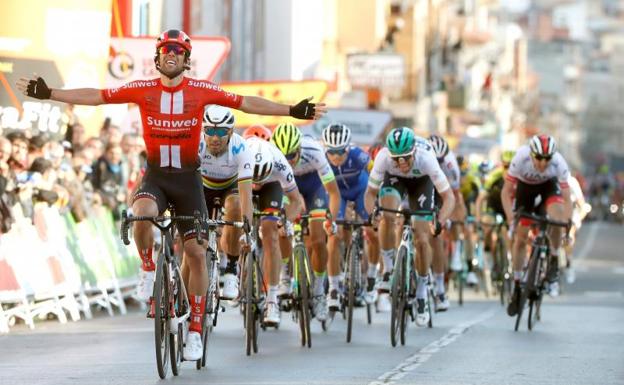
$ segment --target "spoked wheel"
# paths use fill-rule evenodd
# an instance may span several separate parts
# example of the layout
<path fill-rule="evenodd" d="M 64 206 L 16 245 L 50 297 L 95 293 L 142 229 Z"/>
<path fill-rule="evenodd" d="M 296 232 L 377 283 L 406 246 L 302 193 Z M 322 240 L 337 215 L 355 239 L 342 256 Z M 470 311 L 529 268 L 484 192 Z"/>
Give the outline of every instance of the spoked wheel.
<path fill-rule="evenodd" d="M 526 302 L 527 298 L 527 292 L 526 288 L 523 288 L 521 292 L 516 318 L 514 330 L 518 331 L 522 316 Z"/>
<path fill-rule="evenodd" d="M 435 298 L 432 287 L 429 283 L 428 286 L 427 293 L 428 299 L 427 304 L 429 315 L 428 327 L 431 328 L 433 327 L 433 321 L 432 323 L 433 318 L 433 314 L 434 312 L 432 308 L 433 308 L 435 302 Z"/>
<path fill-rule="evenodd" d="M 154 296 L 153 300 L 154 312 L 155 344 L 156 360 L 158 372 L 161 379 L 166 378 L 170 353 L 170 349 L 169 345 L 170 341 L 169 316 L 169 301 L 170 297 L 169 290 L 169 274 L 164 253 L 159 253 L 154 290 Z"/>
<path fill-rule="evenodd" d="M 206 365 L 207 354 L 207 350 L 211 333 L 216 323 L 219 310 L 218 273 L 215 260 L 209 259 L 207 260 L 208 267 L 208 271 L 210 275 L 208 290 L 206 296 L 206 311 L 203 317 L 202 324 L 202 337 L 203 349 L 202 358 L 196 362 L 196 369 L 199 370 Z"/>
<path fill-rule="evenodd" d="M 390 330 L 391 344 L 394 348 L 396 346 L 400 335 L 403 344 L 404 344 L 405 336 L 405 305 L 406 301 L 405 282 L 404 261 L 406 258 L 406 252 L 405 248 L 401 248 L 397 257 L 394 275 L 392 280 L 391 293 L 391 321 Z"/>
<path fill-rule="evenodd" d="M 182 323 L 178 323 L 177 326 L 176 331 L 169 334 L 170 355 L 172 372 L 175 377 L 179 374 L 179 368 L 182 361 L 183 345 L 183 328 Z M 171 297 L 175 300 L 172 307 L 172 311 L 174 311 L 177 317 L 184 315 L 187 311 L 188 307 L 184 299 L 184 294 L 181 289 L 181 278 L 178 274 L 177 270 L 173 270 L 173 278 L 175 291 L 177 292 L 171 293 Z"/>
<path fill-rule="evenodd" d="M 253 302 L 254 301 L 253 294 L 254 288 L 253 257 L 249 252 L 245 257 L 245 269 L 244 306 L 245 306 L 244 313 L 245 320 L 246 342 L 246 356 L 252 355 L 251 354 L 256 336 L 256 318 L 254 308 L 255 306 Z"/>
<path fill-rule="evenodd" d="M 299 316 L 298 315 L 301 335 L 301 343 L 303 347 L 307 344 L 308 348 L 311 348 L 311 334 L 310 330 L 311 314 L 310 282 L 309 278 L 308 269 L 305 259 L 305 251 L 300 249 L 295 255 L 297 259 L 298 268 L 297 269 L 298 281 L 299 299 L 300 299 L 298 308 Z"/>
<path fill-rule="evenodd" d="M 348 254 L 348 271 L 347 275 L 348 279 L 347 286 L 347 309 L 346 307 L 347 329 L 346 342 L 350 343 L 352 334 L 353 316 L 353 311 L 355 304 L 355 295 L 358 284 L 357 277 L 357 269 L 359 269 L 358 259 L 359 251 L 358 246 L 352 243 L 349 247 Z"/>

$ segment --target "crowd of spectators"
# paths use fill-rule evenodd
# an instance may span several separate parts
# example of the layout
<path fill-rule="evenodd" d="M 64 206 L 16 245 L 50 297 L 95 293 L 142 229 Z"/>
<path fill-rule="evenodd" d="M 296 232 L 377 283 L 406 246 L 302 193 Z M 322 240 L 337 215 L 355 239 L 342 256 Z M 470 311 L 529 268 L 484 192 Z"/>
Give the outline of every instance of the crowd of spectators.
<path fill-rule="evenodd" d="M 17 219 L 32 218 L 34 206 L 39 203 L 57 206 L 63 212 L 70 211 L 77 222 L 87 217 L 94 206 L 103 205 L 110 208 L 116 218 L 128 202 L 129 195 L 138 181 L 145 155 L 145 145 L 142 137 L 135 134 L 124 134 L 107 119 L 97 133 L 90 134 L 80 122 L 70 118 L 63 133 L 57 136 L 44 133 L 31 134 L 31 131 L 4 129 L 0 135 L 0 234 L 8 232 Z"/>

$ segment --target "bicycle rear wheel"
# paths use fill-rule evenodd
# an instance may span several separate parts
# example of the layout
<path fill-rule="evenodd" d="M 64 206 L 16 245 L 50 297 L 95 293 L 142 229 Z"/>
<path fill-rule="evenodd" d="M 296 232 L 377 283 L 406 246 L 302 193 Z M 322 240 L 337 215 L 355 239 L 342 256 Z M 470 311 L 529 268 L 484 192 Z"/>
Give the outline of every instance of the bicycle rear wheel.
<path fill-rule="evenodd" d="M 169 334 L 170 334 L 169 323 L 169 300 L 170 296 L 169 291 L 169 274 L 167 265 L 165 259 L 165 253 L 161 252 L 158 257 L 153 300 L 154 312 L 155 344 L 156 360 L 158 372 L 161 379 L 166 378 L 170 353 L 170 349 L 169 345 L 170 341 Z"/>
<path fill-rule="evenodd" d="M 405 336 L 404 332 L 405 328 L 405 276 L 404 267 L 407 254 L 405 248 L 401 247 L 397 256 L 394 272 L 392 279 L 391 292 L 391 322 L 390 329 L 391 345 L 395 347 L 400 337 L 404 344 Z"/>
<path fill-rule="evenodd" d="M 427 293 L 428 299 L 427 304 L 429 315 L 428 327 L 431 328 L 433 327 L 433 312 L 432 308 L 435 301 L 435 298 L 432 285 L 430 283 L 432 278 L 431 275 L 428 276 L 429 282 L 427 285 Z"/>
<path fill-rule="evenodd" d="M 348 279 L 347 286 L 347 296 L 348 296 L 346 313 L 347 323 L 347 332 L 346 339 L 347 343 L 351 342 L 353 318 L 353 311 L 355 304 L 355 294 L 358 286 L 356 269 L 360 268 L 359 263 L 359 248 L 357 244 L 353 243 L 349 246 L 348 253 L 348 264 L 347 268 L 348 270 L 347 275 Z"/>

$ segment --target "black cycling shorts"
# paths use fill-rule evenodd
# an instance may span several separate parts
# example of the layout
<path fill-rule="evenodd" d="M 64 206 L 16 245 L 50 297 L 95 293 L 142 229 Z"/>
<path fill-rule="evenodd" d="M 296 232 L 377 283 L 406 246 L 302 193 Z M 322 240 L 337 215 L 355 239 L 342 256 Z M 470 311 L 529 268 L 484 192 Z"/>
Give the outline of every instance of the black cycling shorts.
<path fill-rule="evenodd" d="M 214 209 L 219 209 L 225 206 L 225 202 L 228 196 L 233 195 L 238 195 L 238 185 L 239 184 L 235 183 L 224 189 L 210 189 L 203 186 L 203 192 L 208 214 L 214 219 L 213 214 Z"/>
<path fill-rule="evenodd" d="M 278 212 L 282 209 L 283 191 L 279 182 L 275 181 L 275 182 L 266 183 L 253 191 L 254 200 L 256 200 L 256 209 L 261 212 L 265 213 L 274 212 Z"/>
<path fill-rule="evenodd" d="M 534 185 L 524 183 L 518 180 L 517 182 L 514 205 L 514 212 L 517 212 L 521 210 L 540 215 L 544 215 L 546 212 L 546 208 L 550 203 L 557 202 L 563 202 L 563 200 L 560 186 L 557 178 L 552 178 L 543 183 Z"/>
<path fill-rule="evenodd" d="M 431 179 L 427 176 L 416 178 L 404 178 L 386 173 L 383 182 L 380 187 L 380 191 L 379 196 L 382 197 L 386 195 L 395 195 L 401 202 L 406 196 L 408 199 L 410 210 L 433 210 L 435 207 L 435 188 Z"/>
<path fill-rule="evenodd" d="M 155 201 L 160 215 L 171 206 L 175 214 L 181 216 L 193 216 L 195 211 L 199 210 L 202 214 L 207 212 L 202 190 L 203 188 L 200 172 L 196 170 L 179 172 L 174 173 L 161 171 L 157 169 L 148 167 L 136 192 L 133 199 L 147 198 Z M 192 221 L 186 221 L 178 223 L 178 230 L 185 240 L 195 237 L 195 227 Z"/>

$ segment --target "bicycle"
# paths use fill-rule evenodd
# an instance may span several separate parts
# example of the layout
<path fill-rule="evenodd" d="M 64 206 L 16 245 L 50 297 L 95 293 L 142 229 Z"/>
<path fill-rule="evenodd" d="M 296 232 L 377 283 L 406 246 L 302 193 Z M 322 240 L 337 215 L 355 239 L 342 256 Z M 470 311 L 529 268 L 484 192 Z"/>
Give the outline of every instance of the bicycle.
<path fill-rule="evenodd" d="M 247 356 L 258 352 L 258 330 L 261 323 L 262 315 L 262 308 L 264 300 L 261 287 L 264 283 L 260 266 L 261 262 L 257 250 L 252 250 L 242 255 L 241 288 L 242 297 L 240 299 L 240 304 L 243 315 L 243 319 L 246 337 L 246 354 Z M 250 244 L 251 238 L 249 225 L 245 217 L 243 229 L 247 244 Z"/>
<path fill-rule="evenodd" d="M 547 233 L 548 226 L 557 226 L 564 227 L 569 231 L 570 223 L 548 219 L 547 217 L 525 212 L 516 213 L 515 224 L 522 218 L 533 220 L 532 227 L 537 228 L 538 231 L 531 243 L 530 258 L 522 280 L 520 301 L 516 318 L 514 331 L 518 330 L 527 299 L 529 300 L 528 328 L 531 331 L 535 325 L 541 318 L 541 305 L 544 292 L 546 288 L 546 274 L 550 260 L 550 248 Z"/>
<path fill-rule="evenodd" d="M 282 299 L 286 303 L 281 304 L 283 308 L 291 310 L 293 321 L 299 324 L 301 336 L 301 345 L 311 348 L 311 332 L 310 325 L 312 314 L 312 300 L 311 302 L 312 279 L 313 275 L 309 258 L 304 241 L 304 236 L 309 234 L 308 222 L 311 215 L 305 214 L 299 217 L 297 221 L 293 224 L 294 231 L 293 240 L 293 248 L 291 257 L 292 275 L 292 292 L 290 296 Z"/>
<path fill-rule="evenodd" d="M 391 213 L 400 214 L 403 218 L 401 241 L 399 245 L 394 268 L 391 278 L 391 319 L 390 330 L 391 344 L 394 348 L 400 338 L 401 345 L 405 345 L 406 339 L 407 318 L 408 314 L 415 321 L 413 303 L 408 303 L 416 297 L 417 277 L 413 265 L 415 251 L 413 243 L 413 231 L 410 220 L 429 221 L 437 225 L 437 215 L 436 210 L 398 210 L 380 207 L 376 207 L 372 216 L 375 217 L 377 213 L 385 211 Z M 427 295 L 429 318 L 428 328 L 432 328 L 432 308 L 431 304 L 433 300 L 432 289 L 428 287 Z M 428 273 L 428 286 L 430 285 L 431 280 Z"/>
<path fill-rule="evenodd" d="M 220 262 L 217 241 L 217 228 L 223 226 L 232 226 L 240 228 L 244 226 L 243 222 L 227 221 L 221 219 L 221 203 L 219 198 L 215 198 L 214 209 L 210 219 L 206 220 L 208 239 L 208 246 L 206 252 L 206 261 L 209 280 L 209 284 L 206 294 L 206 305 L 202 327 L 202 332 L 203 352 L 201 360 L 196 361 L 196 368 L 199 370 L 206 365 L 207 349 L 209 341 L 209 337 L 217 323 L 219 312 L 225 309 L 220 306 L 219 269 Z"/>
<path fill-rule="evenodd" d="M 345 261 L 345 278 L 346 300 L 343 298 L 342 309 L 346 311 L 347 329 L 346 339 L 347 343 L 351 342 L 353 318 L 353 310 L 355 306 L 356 296 L 363 289 L 362 284 L 362 270 L 361 263 L 364 252 L 364 240 L 363 227 L 372 226 L 370 221 L 363 222 L 346 220 L 336 220 L 336 224 L 343 227 L 347 231 L 351 231 L 351 241 L 345 252 L 343 260 Z M 372 321 L 372 305 L 367 303 L 367 321 L 369 325 Z"/>
<path fill-rule="evenodd" d="M 512 275 L 509 254 L 504 237 L 505 235 L 506 223 L 503 216 L 497 213 L 494 217 L 494 224 L 481 222 L 481 226 L 492 226 L 492 233 L 497 237 L 492 252 L 493 257 L 492 282 L 498 292 L 501 305 L 505 306 L 505 300 L 510 295 L 512 286 Z"/>
<path fill-rule="evenodd" d="M 468 274 L 472 271 L 479 277 L 478 283 L 475 287 L 475 291 L 483 290 L 488 298 L 488 292 L 485 281 L 484 274 L 485 261 L 484 260 L 484 248 L 482 231 L 478 229 L 478 238 L 473 247 L 472 259 L 468 260 L 468 251 L 465 246 L 465 236 L 463 231 L 460 231 L 458 239 L 455 244 L 455 248 L 460 250 L 458 251 L 452 250 L 452 252 L 456 252 L 460 254 L 461 270 L 456 271 L 452 271 L 452 279 L 454 287 L 458 292 L 458 304 L 463 307 L 464 299 L 464 289 L 468 286 L 467 281 Z M 465 221 L 461 220 L 457 221 L 455 220 L 451 221 L 451 225 L 459 225 L 463 230 L 463 227 L 474 223 L 474 217 L 468 216 Z M 480 283 L 483 287 L 479 287 Z"/>
<path fill-rule="evenodd" d="M 128 231 L 130 223 L 137 221 L 149 221 L 161 231 L 161 246 L 157 257 L 155 280 L 151 306 L 148 317 L 154 317 L 156 358 L 158 373 L 161 379 L 166 378 L 168 363 L 170 358 L 172 372 L 176 377 L 179 373 L 179 365 L 183 360 L 183 325 L 190 317 L 190 306 L 188 297 L 177 258 L 173 255 L 174 226 L 177 222 L 188 221 L 194 221 L 198 243 L 202 243 L 201 236 L 202 219 L 198 210 L 191 216 L 128 216 L 127 212 L 122 210 L 121 237 L 125 245 L 129 245 Z"/>

